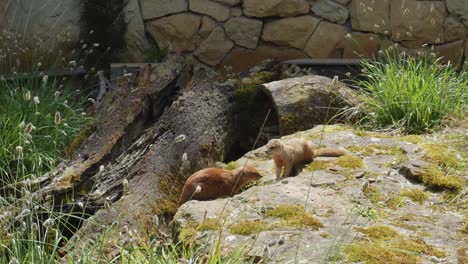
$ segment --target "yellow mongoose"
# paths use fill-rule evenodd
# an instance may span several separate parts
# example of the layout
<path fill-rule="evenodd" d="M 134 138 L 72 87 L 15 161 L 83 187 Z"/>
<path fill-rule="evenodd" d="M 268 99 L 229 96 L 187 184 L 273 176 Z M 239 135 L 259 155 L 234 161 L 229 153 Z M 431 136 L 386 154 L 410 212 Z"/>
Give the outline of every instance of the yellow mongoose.
<path fill-rule="evenodd" d="M 315 148 L 312 142 L 301 139 L 291 139 L 284 142 L 277 139 L 272 139 L 267 144 L 267 148 L 266 152 L 274 159 L 276 170 L 276 178 L 280 178 L 283 166 L 285 171 L 283 176 L 287 177 L 291 176 L 296 170 L 298 165 L 305 163 L 312 162 L 314 157 L 321 156 L 338 157 L 346 154 L 344 150 L 329 148 L 323 148 L 315 149 Z"/>

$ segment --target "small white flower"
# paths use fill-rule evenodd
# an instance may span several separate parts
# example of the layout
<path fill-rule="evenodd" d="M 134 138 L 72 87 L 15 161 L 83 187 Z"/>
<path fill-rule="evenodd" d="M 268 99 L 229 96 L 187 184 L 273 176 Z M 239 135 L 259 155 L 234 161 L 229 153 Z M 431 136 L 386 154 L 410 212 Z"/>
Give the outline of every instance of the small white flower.
<path fill-rule="evenodd" d="M 100 165 L 99 170 L 100 173 L 102 173 L 105 169 L 104 165 Z"/>
<path fill-rule="evenodd" d="M 39 104 L 40 102 L 38 95 L 37 97 L 36 95 L 33 99 L 33 100 L 35 104 Z"/>
<path fill-rule="evenodd" d="M 95 102 L 96 101 L 92 98 L 89 98 L 86 100 L 94 104 Z"/>
<path fill-rule="evenodd" d="M 21 146 L 16 146 L 16 152 L 21 153 L 23 152 L 23 147 Z"/>
<path fill-rule="evenodd" d="M 31 99 L 31 95 L 30 91 L 27 91 L 24 97 L 25 100 L 28 101 Z"/>
<path fill-rule="evenodd" d="M 38 61 L 37 66 L 39 69 L 42 65 L 42 63 L 40 62 L 39 63 Z"/>
<path fill-rule="evenodd" d="M 26 125 L 24 120 L 20 122 L 19 126 L 21 129 L 25 127 L 25 125 Z"/>
<path fill-rule="evenodd" d="M 182 161 L 187 161 L 188 160 L 188 156 L 187 153 L 184 152 L 182 156 Z"/>
<path fill-rule="evenodd" d="M 349 77 L 351 76 L 351 73 L 350 72 L 346 72 L 346 76 Z"/>
<path fill-rule="evenodd" d="M 200 193 L 202 189 L 203 188 L 199 185 L 197 185 L 195 192 L 196 193 Z"/>
<path fill-rule="evenodd" d="M 56 97 L 60 96 L 61 92 L 60 91 L 56 91 L 54 94 L 55 98 Z"/>
<path fill-rule="evenodd" d="M 54 226 L 55 222 L 55 220 L 51 218 L 49 218 L 45 221 L 44 221 L 43 225 L 45 228 L 52 227 Z"/>
<path fill-rule="evenodd" d="M 122 182 L 123 190 L 125 193 L 128 192 L 129 188 L 129 183 L 128 179 L 124 178 Z"/>
<path fill-rule="evenodd" d="M 101 45 L 98 43 L 94 43 L 93 46 L 95 47 L 99 47 Z"/>
<path fill-rule="evenodd" d="M 44 75 L 42 80 L 45 84 L 48 80 L 48 75 Z"/>
<path fill-rule="evenodd" d="M 77 203 L 78 208 L 79 207 L 82 208 L 84 207 L 83 202 L 82 203 L 81 201 Z"/>
<path fill-rule="evenodd" d="M 59 125 L 61 122 L 61 115 L 59 111 L 57 111 L 55 112 L 54 121 L 55 125 Z"/>
<path fill-rule="evenodd" d="M 185 141 L 187 139 L 186 135 L 182 134 L 178 136 L 175 138 L 175 143 L 179 143 Z"/>

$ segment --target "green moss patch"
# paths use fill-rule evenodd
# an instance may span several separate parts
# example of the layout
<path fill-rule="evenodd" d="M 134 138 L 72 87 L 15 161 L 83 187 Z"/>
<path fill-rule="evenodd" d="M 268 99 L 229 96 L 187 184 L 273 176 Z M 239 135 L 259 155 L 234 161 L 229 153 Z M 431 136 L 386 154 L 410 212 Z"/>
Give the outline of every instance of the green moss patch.
<path fill-rule="evenodd" d="M 457 158 L 457 151 L 449 149 L 447 145 L 441 144 L 422 144 L 421 146 L 424 152 L 424 156 L 423 156 L 426 160 L 439 166 L 450 168 L 458 169 L 462 169 L 466 166 L 463 161 Z"/>
<path fill-rule="evenodd" d="M 324 227 L 322 223 L 312 215 L 304 210 L 304 206 L 300 205 L 280 205 L 272 209 L 266 211 L 266 216 L 271 217 L 275 217 L 283 219 L 277 226 L 286 227 L 299 227 L 306 226 L 311 228 L 317 231 L 320 227 Z"/>
<path fill-rule="evenodd" d="M 418 202 L 421 206 L 429 197 L 429 195 L 425 192 L 421 190 L 417 189 L 404 189 L 400 191 L 400 196 L 404 197 L 408 197 L 410 199 L 415 202 Z"/>
<path fill-rule="evenodd" d="M 334 162 L 333 161 L 323 160 L 316 160 L 312 162 L 305 168 L 307 171 L 324 170 L 328 168 L 334 164 Z"/>
<path fill-rule="evenodd" d="M 239 166 L 239 164 L 237 162 L 233 161 L 232 161 L 228 163 L 224 166 L 224 169 L 229 170 L 234 170 L 238 168 Z"/>
<path fill-rule="evenodd" d="M 338 158 L 335 163 L 335 164 L 340 166 L 344 168 L 348 168 L 352 169 L 363 168 L 364 166 L 364 161 L 360 158 L 355 156 L 349 155 L 345 155 L 338 157 Z"/>
<path fill-rule="evenodd" d="M 446 190 L 456 192 L 460 191 L 465 185 L 465 182 L 463 178 L 456 176 L 446 175 L 445 171 L 444 171 L 439 167 L 434 165 L 430 165 L 429 167 L 423 170 L 422 181 L 424 185 L 431 189 L 438 190 Z"/>
<path fill-rule="evenodd" d="M 407 160 L 406 154 L 405 152 L 401 147 L 385 145 L 371 144 L 369 145 L 361 146 L 357 146 L 355 145 L 347 147 L 347 149 L 353 152 L 357 152 L 364 156 L 379 155 L 390 155 L 395 156 L 398 164 L 400 164 Z"/>
<path fill-rule="evenodd" d="M 374 186 L 368 186 L 363 192 L 364 196 L 369 199 L 372 203 L 376 204 L 376 203 L 385 201 L 386 199 L 385 195 L 376 187 Z"/>
<path fill-rule="evenodd" d="M 406 136 L 402 136 L 398 137 L 399 139 L 403 141 L 408 142 L 415 144 L 418 144 L 422 142 L 424 140 L 420 137 L 422 136 L 414 135 L 404 135 Z"/>
<path fill-rule="evenodd" d="M 229 228 L 230 233 L 234 234 L 245 235 L 249 235 L 259 233 L 262 231 L 270 229 L 267 222 L 262 221 L 258 220 L 245 220 L 237 223 L 233 225 Z"/>
<path fill-rule="evenodd" d="M 215 230 L 220 230 L 222 227 L 221 221 L 217 220 L 219 219 L 210 218 L 209 219 L 205 219 L 205 221 L 199 224 L 196 228 L 196 230 L 202 232 L 202 231 Z"/>
<path fill-rule="evenodd" d="M 429 245 L 420 239 L 407 239 L 405 238 L 395 230 L 385 226 L 378 225 L 365 228 L 357 228 L 357 230 L 365 235 L 365 238 L 354 243 L 343 247 L 348 261 L 353 262 L 359 262 L 371 264 L 390 263 L 390 264 L 413 263 L 422 263 L 421 254 L 430 256 L 444 257 L 448 254 L 445 251 L 437 249 Z"/>

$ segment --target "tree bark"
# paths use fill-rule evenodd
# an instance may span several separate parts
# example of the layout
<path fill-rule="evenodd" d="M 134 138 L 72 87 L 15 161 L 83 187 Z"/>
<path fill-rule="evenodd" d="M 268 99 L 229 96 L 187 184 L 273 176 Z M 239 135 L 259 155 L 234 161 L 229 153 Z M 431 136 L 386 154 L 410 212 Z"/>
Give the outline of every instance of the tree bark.
<path fill-rule="evenodd" d="M 55 204 L 61 204 L 62 208 L 70 212 L 84 212 L 93 214 L 73 236 L 66 248 L 71 253 L 83 247 L 92 246 L 86 241 L 93 240 L 104 230 L 110 229 L 115 236 L 122 230 L 152 228 L 146 224 L 155 216 L 176 210 L 178 194 L 186 178 L 201 166 L 221 160 L 233 143 L 232 98 L 232 87 L 224 87 L 216 83 L 216 76 L 202 70 L 196 71 L 186 86 L 187 75 L 181 56 L 172 56 L 167 61 L 157 65 L 153 70 L 148 67 L 142 68 L 135 84 L 127 88 L 121 87 L 107 95 L 95 113 L 95 132 L 78 148 L 78 157 L 66 164 L 62 164 L 53 175 L 53 180 L 41 180 L 46 184 L 36 192 L 47 199 L 54 197 Z M 193 166 L 181 173 L 180 168 L 184 152 Z M 71 202 L 67 202 L 70 197 L 75 197 Z"/>

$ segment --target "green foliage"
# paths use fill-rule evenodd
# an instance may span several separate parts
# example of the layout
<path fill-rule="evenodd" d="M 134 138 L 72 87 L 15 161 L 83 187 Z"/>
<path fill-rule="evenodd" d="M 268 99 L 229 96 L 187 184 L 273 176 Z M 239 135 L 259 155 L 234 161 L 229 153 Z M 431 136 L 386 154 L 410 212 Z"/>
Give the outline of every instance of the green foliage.
<path fill-rule="evenodd" d="M 80 104 L 74 100 L 76 95 L 67 88 L 62 86 L 57 79 L 49 79 L 45 76 L 41 78 L 17 79 L 10 82 L 4 81 L 0 82 L 0 104 L 2 108 L 2 115 L 0 121 L 0 179 L 2 184 L 15 182 L 15 181 L 40 175 L 50 170 L 56 165 L 67 145 L 85 121 Z"/>
<path fill-rule="evenodd" d="M 362 94 L 364 113 L 360 123 L 375 128 L 398 128 L 411 133 L 423 133 L 437 128 L 444 119 L 463 116 L 466 111 L 466 102 L 468 94 L 468 70 L 459 73 L 451 67 L 439 65 L 436 60 L 426 59 L 418 57 L 408 57 L 395 55 L 388 52 L 385 61 L 366 61 L 362 63 L 365 80 L 356 80 L 356 84 L 364 89 Z"/>
<path fill-rule="evenodd" d="M 392 264 L 407 263 L 422 263 L 420 255 L 422 254 L 430 256 L 443 257 L 447 255 L 446 252 L 435 248 L 427 244 L 422 239 L 406 239 L 396 231 L 386 226 L 373 226 L 366 228 L 357 228 L 357 230 L 365 235 L 365 239 L 360 239 L 349 245 L 343 246 L 344 252 L 349 262 L 357 262 L 369 264 L 388 263 Z"/>
<path fill-rule="evenodd" d="M 267 223 L 263 221 L 257 220 L 245 220 L 237 223 L 231 226 L 229 230 L 231 234 L 248 235 L 258 233 L 264 230 L 268 229 Z"/>
<path fill-rule="evenodd" d="M 349 155 L 343 155 L 338 158 L 335 163 L 340 166 L 344 168 L 349 168 L 353 169 L 362 168 L 364 167 L 364 161 L 360 158 L 355 156 Z"/>
<path fill-rule="evenodd" d="M 417 202 L 422 205 L 429 197 L 429 195 L 425 192 L 419 189 L 404 189 L 400 191 L 400 196 L 410 198 L 412 201 Z"/>
<path fill-rule="evenodd" d="M 266 211 L 266 216 L 273 217 L 281 218 L 283 220 L 277 226 L 284 227 L 308 227 L 314 229 L 312 230 L 317 230 L 323 226 L 323 224 L 311 214 L 305 211 L 304 206 L 300 205 L 290 205 L 286 204 L 284 205 L 280 205 L 272 209 Z"/>

